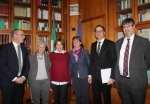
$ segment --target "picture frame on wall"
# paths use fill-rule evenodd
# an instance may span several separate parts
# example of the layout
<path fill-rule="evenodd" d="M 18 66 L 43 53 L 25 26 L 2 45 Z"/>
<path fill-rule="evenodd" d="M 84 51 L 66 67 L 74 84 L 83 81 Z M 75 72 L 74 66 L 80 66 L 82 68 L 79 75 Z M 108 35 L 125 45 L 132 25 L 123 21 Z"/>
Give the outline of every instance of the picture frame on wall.
<path fill-rule="evenodd" d="M 74 5 L 70 5 L 70 16 L 77 15 L 79 15 L 78 6 L 78 4 L 72 4 Z"/>

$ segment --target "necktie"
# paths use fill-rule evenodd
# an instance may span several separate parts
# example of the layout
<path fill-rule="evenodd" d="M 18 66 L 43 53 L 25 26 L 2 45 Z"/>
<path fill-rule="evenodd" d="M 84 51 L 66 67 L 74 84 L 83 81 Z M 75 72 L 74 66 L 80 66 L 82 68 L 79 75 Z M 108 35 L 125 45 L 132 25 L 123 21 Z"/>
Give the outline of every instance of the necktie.
<path fill-rule="evenodd" d="M 100 53 L 100 43 L 102 42 L 98 42 L 97 53 L 98 56 Z"/>
<path fill-rule="evenodd" d="M 129 40 L 131 39 L 126 39 L 128 40 L 125 51 L 124 56 L 124 60 L 123 71 L 123 75 L 126 76 L 128 75 L 128 64 L 129 50 L 129 42 L 130 44 Z"/>
<path fill-rule="evenodd" d="M 19 70 L 19 74 L 21 71 L 21 54 L 20 45 L 18 45 L 18 60 Z"/>

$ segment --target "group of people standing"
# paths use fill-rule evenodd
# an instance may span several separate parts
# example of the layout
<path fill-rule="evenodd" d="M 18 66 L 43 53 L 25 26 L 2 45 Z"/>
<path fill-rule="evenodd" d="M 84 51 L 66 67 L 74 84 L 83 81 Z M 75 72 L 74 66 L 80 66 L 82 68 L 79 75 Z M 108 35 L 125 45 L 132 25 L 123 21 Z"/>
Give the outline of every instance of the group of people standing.
<path fill-rule="evenodd" d="M 49 55 L 45 53 L 46 44 L 43 40 L 38 43 L 37 52 L 30 54 L 28 59 L 28 53 L 26 48 L 20 45 L 24 40 L 25 36 L 22 30 L 14 30 L 12 33 L 12 42 L 8 44 L 3 45 L 0 50 L 0 86 L 2 93 L 2 104 L 23 104 L 24 86 L 25 80 L 28 79 L 30 83 L 31 93 L 34 104 L 40 104 L 40 98 L 42 98 L 42 104 L 48 104 L 49 100 L 49 91 L 51 86 L 54 93 L 54 104 L 67 104 L 67 100 L 69 85 L 72 84 L 74 88 L 74 90 L 76 97 L 76 104 L 89 104 L 89 84 L 92 84 L 93 98 L 94 104 L 102 104 L 103 101 L 106 104 L 111 104 L 111 86 L 115 81 L 118 88 L 118 92 L 122 102 L 122 104 L 145 104 L 146 92 L 148 82 L 147 77 L 147 70 L 150 66 L 150 42 L 146 39 L 136 35 L 134 32 L 135 28 L 135 24 L 133 19 L 128 18 L 123 20 L 121 25 L 123 32 L 125 36 L 117 41 L 116 43 L 112 41 L 105 38 L 105 28 L 101 25 L 97 25 L 94 30 L 97 41 L 93 43 L 92 42 L 90 55 L 87 50 L 85 50 L 80 37 L 76 36 L 72 37 L 72 49 L 69 53 L 64 50 L 64 41 L 60 38 L 55 41 L 54 46 L 56 50 L 50 53 Z M 103 78 L 108 78 L 106 82 L 103 81 Z M 102 75 L 107 71 L 106 76 Z M 103 95 L 103 99 L 102 101 L 101 92 Z"/>

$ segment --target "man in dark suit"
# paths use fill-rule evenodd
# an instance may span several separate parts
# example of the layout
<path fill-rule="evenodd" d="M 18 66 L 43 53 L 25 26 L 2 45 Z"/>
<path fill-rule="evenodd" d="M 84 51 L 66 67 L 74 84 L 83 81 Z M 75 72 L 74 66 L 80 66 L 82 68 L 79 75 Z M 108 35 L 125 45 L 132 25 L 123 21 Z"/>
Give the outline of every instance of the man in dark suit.
<path fill-rule="evenodd" d="M 126 36 L 120 39 L 116 42 L 117 60 L 116 68 L 115 73 L 115 79 L 116 83 L 118 86 L 118 92 L 122 102 L 122 104 L 145 104 L 146 92 L 148 84 L 147 71 L 147 70 L 150 66 L 150 45 L 149 40 L 136 35 L 134 32 L 135 28 L 135 24 L 133 19 L 131 18 L 127 18 L 122 21 L 122 29 L 125 35 Z"/>
<path fill-rule="evenodd" d="M 92 42 L 91 49 L 91 55 L 90 59 L 89 72 L 88 81 L 90 84 L 92 83 L 93 96 L 94 100 L 94 104 L 102 104 L 101 96 L 101 92 L 103 92 L 104 102 L 104 104 L 111 104 L 111 84 L 115 83 L 114 82 L 114 76 L 116 60 L 117 56 L 116 55 L 115 44 L 114 42 L 107 39 L 105 39 L 105 28 L 101 25 L 97 25 L 94 30 L 97 41 L 93 43 Z M 102 80 L 102 75 L 101 77 L 102 69 L 104 72 L 107 68 L 111 68 L 111 72 L 109 77 L 108 75 L 108 79 L 107 83 L 103 83 Z"/>
<path fill-rule="evenodd" d="M 25 37 L 25 36 L 22 30 L 16 30 L 12 31 L 12 42 L 7 44 L 4 44 L 0 52 L 0 83 L 2 94 L 2 104 L 23 104 L 24 86 L 24 81 L 26 80 L 29 70 L 29 66 L 28 52 L 26 48 L 20 45 L 23 41 Z"/>

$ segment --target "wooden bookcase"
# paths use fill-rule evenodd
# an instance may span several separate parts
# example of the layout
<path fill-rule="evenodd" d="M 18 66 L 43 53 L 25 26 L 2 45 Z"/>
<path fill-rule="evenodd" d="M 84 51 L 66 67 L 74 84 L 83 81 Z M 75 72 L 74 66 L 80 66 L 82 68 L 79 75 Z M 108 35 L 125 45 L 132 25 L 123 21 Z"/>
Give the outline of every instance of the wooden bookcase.
<path fill-rule="evenodd" d="M 24 33 L 26 36 L 24 41 L 24 45 L 28 48 L 30 52 L 35 52 L 37 49 L 37 44 L 39 40 L 40 39 L 44 39 L 45 42 L 46 40 L 47 45 L 47 49 L 49 53 L 50 51 L 50 44 L 52 25 L 52 16 L 54 13 L 55 17 L 56 33 L 57 37 L 65 39 L 64 38 L 65 27 L 66 26 L 64 21 L 65 17 L 64 18 L 65 13 L 64 12 L 67 4 L 66 0 L 0 0 L 0 24 L 3 24 L 1 25 L 0 26 L 0 44 L 5 44 L 9 40 L 10 43 L 11 41 L 11 33 L 13 29 L 22 29 Z M 4 39 L 6 35 L 6 37 L 7 38 L 8 36 L 8 39 Z M 8 40 L 5 42 L 3 41 Z"/>
<path fill-rule="evenodd" d="M 125 19 L 123 18 L 132 17 L 134 19 L 135 23 L 135 32 L 136 34 L 141 36 L 145 38 L 148 38 L 150 41 L 150 0 L 115 0 L 114 5 L 115 10 L 114 8 L 115 19 L 114 23 L 115 25 L 115 29 L 114 27 L 115 33 L 113 34 L 117 34 L 115 36 L 116 41 L 117 40 L 122 37 L 123 37 L 123 33 L 120 25 L 121 24 L 121 20 Z M 150 99 L 149 94 L 150 96 L 150 83 L 148 84 L 147 97 L 147 101 L 149 101 Z M 149 75 L 148 77 L 150 77 Z M 143 2 L 144 1 L 146 2 Z"/>

